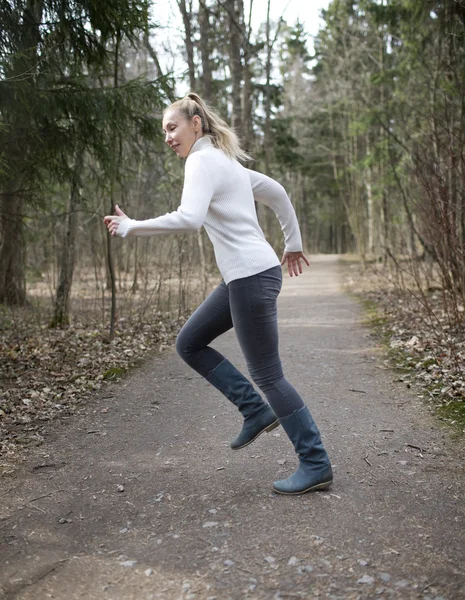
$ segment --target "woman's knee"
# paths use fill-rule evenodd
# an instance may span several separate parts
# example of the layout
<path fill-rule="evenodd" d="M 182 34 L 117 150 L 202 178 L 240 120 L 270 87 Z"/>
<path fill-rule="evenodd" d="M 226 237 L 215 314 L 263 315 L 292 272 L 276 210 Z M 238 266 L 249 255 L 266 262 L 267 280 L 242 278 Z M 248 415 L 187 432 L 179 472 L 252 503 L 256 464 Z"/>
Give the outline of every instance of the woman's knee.
<path fill-rule="evenodd" d="M 191 352 L 190 348 L 191 348 L 189 341 L 189 337 L 187 333 L 183 328 L 179 333 L 176 339 L 176 345 L 175 343 L 176 350 L 178 354 L 183 360 L 187 361 Z"/>
<path fill-rule="evenodd" d="M 249 365 L 249 372 L 252 379 L 257 386 L 265 393 L 271 389 L 276 388 L 284 378 L 281 362 L 279 361 L 278 363 L 259 368 L 251 368 Z"/>

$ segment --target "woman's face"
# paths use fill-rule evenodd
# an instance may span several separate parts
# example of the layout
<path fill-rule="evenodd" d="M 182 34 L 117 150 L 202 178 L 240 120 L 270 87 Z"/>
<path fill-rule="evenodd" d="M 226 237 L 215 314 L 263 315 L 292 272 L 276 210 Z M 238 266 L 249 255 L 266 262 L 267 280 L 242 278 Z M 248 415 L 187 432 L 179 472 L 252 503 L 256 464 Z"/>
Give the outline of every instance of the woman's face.
<path fill-rule="evenodd" d="M 163 119 L 163 131 L 165 135 L 165 141 L 176 153 L 179 157 L 183 158 L 187 157 L 193 145 L 203 134 L 201 128 L 201 120 L 199 116 L 194 116 L 190 122 L 179 110 L 173 109 L 166 112 Z"/>

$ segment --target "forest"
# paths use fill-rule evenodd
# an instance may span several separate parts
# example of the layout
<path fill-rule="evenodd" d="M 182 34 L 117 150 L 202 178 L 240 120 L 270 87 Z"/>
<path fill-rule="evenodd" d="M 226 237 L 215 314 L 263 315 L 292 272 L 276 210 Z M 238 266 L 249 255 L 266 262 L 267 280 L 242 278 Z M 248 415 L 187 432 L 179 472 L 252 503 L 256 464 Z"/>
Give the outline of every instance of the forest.
<path fill-rule="evenodd" d="M 310 52 L 309 35 L 301 21 L 272 20 L 269 0 L 260 27 L 253 27 L 254 2 L 239 0 L 177 0 L 176 21 L 184 43 L 174 51 L 164 46 L 164 24 L 151 0 L 4 0 L 0 1 L 0 423 L 3 433 L 2 450 L 8 452 L 22 438 L 41 440 L 41 430 L 36 421 L 77 410 L 84 397 L 121 374 L 151 350 L 165 348 L 187 315 L 220 279 L 210 243 L 203 230 L 193 234 L 122 240 L 109 237 L 102 219 L 118 204 L 131 216 L 141 219 L 160 215 L 178 208 L 183 183 L 183 164 L 164 143 L 161 122 L 164 108 L 191 89 L 201 95 L 235 128 L 245 150 L 255 159 L 246 166 L 272 176 L 284 185 L 296 210 L 307 254 L 336 254 L 347 261 L 348 287 L 373 300 L 391 337 L 390 348 L 407 370 L 417 365 L 429 394 L 464 415 L 465 303 L 465 2 L 461 0 L 333 0 L 321 12 L 321 26 Z M 284 245 L 279 223 L 270 209 L 257 207 L 261 226 L 279 255 Z M 168 68 L 175 58 L 185 66 L 181 74 Z"/>

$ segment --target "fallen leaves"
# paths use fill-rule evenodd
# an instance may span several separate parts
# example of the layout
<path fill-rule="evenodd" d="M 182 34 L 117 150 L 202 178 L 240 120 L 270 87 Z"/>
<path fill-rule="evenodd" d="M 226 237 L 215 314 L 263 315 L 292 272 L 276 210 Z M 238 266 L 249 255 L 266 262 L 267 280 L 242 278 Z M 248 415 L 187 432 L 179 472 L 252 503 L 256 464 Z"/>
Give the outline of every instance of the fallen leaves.
<path fill-rule="evenodd" d="M 2 390 L 0 398 L 0 456 L 10 458 L 15 455 L 19 445 L 41 444 L 48 423 L 58 416 L 65 417 L 77 412 L 93 393 L 97 392 L 108 383 L 120 378 L 150 352 L 160 351 L 170 346 L 185 319 L 159 313 L 148 323 L 132 322 L 126 318 L 119 322 L 114 340 L 109 342 L 106 329 L 93 323 L 77 322 L 65 329 L 50 329 L 38 322 L 31 324 L 31 315 L 15 316 L 14 327 L 0 320 L 0 386 Z"/>
<path fill-rule="evenodd" d="M 465 329 L 461 311 L 457 315 L 449 309 L 453 302 L 448 301 L 448 292 L 425 292 L 422 303 L 418 301 L 415 293 L 411 293 L 406 286 L 403 290 L 378 270 L 372 270 L 363 275 L 352 273 L 346 280 L 346 286 L 370 304 L 376 306 L 376 314 L 373 321 L 388 344 L 390 357 L 402 373 L 398 380 L 410 388 L 414 383 L 421 386 L 425 394 L 432 398 L 436 404 L 444 405 L 465 403 Z"/>

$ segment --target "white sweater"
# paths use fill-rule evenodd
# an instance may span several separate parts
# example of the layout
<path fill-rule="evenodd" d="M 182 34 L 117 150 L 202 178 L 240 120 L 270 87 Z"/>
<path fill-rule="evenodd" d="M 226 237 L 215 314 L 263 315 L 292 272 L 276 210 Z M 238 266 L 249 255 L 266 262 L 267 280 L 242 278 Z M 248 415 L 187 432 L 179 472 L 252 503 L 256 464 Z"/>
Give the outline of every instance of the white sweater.
<path fill-rule="evenodd" d="M 181 203 L 177 210 L 156 218 L 139 221 L 127 218 L 121 221 L 117 230 L 119 236 L 144 236 L 198 230 L 203 224 L 213 245 L 217 264 L 226 284 L 233 280 L 250 276 L 280 264 L 279 258 L 266 240 L 258 222 L 254 200 L 268 206 L 276 213 L 285 237 L 285 252 L 302 251 L 301 235 L 295 212 L 287 194 L 280 184 L 263 174 L 247 169 L 235 160 L 226 156 L 224 152 L 214 147 L 209 137 L 204 136 L 194 144 L 186 160 L 184 184 Z"/>

